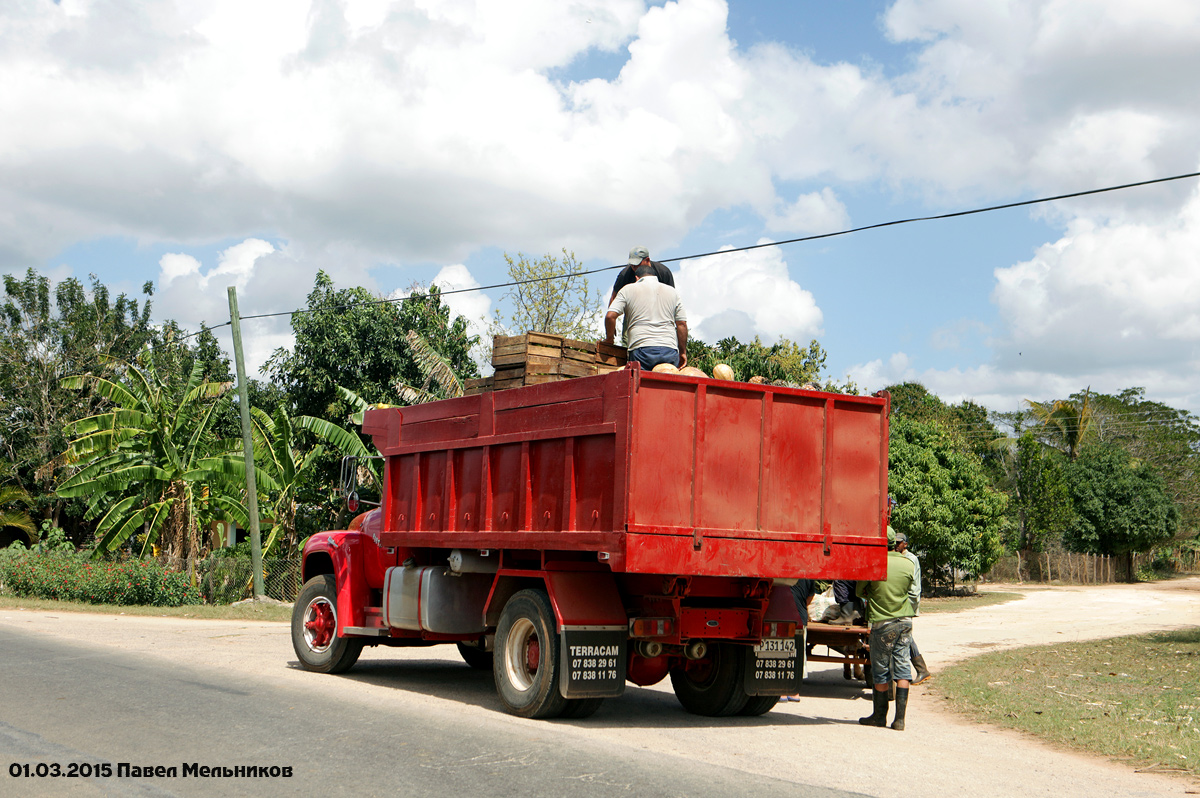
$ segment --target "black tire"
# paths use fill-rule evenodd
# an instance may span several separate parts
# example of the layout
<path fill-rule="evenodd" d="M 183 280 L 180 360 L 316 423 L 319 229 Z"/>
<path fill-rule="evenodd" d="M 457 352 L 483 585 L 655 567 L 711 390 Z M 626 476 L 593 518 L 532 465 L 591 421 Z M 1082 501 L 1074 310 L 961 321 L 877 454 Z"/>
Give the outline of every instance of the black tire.
<path fill-rule="evenodd" d="M 307 670 L 324 673 L 342 673 L 353 666 L 361 653 L 364 642 L 361 638 L 337 637 L 336 582 L 333 575 L 317 575 L 304 584 L 294 605 L 291 624 L 291 634 L 294 650 L 303 667 Z"/>
<path fill-rule="evenodd" d="M 505 605 L 498 622 L 494 648 L 494 674 L 497 691 L 502 702 L 511 714 L 528 718 L 550 718 L 559 716 L 567 706 L 567 700 L 562 696 L 558 686 L 561 657 L 555 626 L 555 617 L 547 594 L 541 590 L 527 589 L 515 593 Z"/>
<path fill-rule="evenodd" d="M 725 642 L 709 645 L 707 656 L 701 660 L 691 661 L 670 671 L 671 682 L 676 696 L 685 710 L 693 714 L 710 717 L 720 717 L 738 714 L 750 698 L 744 691 L 743 682 L 745 649 Z"/>
<path fill-rule="evenodd" d="M 459 642 L 457 645 L 458 650 L 465 663 L 474 670 L 489 671 L 493 670 L 494 657 L 493 653 L 477 646 Z"/>
<path fill-rule="evenodd" d="M 559 717 L 565 719 L 583 719 L 589 717 L 595 713 L 604 702 L 604 698 L 599 697 L 597 698 L 571 699 L 566 699 L 566 706 Z"/>
<path fill-rule="evenodd" d="M 764 696 L 748 696 L 745 706 L 736 714 L 743 716 L 759 716 L 764 714 L 776 706 L 780 700 L 780 696 L 772 695 L 766 695 Z"/>

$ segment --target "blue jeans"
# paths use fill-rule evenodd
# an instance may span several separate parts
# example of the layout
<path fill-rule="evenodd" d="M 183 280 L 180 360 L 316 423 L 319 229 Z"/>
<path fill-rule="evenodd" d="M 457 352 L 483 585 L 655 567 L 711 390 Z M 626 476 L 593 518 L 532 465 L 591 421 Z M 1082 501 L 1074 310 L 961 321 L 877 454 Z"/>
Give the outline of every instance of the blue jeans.
<path fill-rule="evenodd" d="M 629 359 L 635 360 L 640 363 L 643 369 L 650 370 L 662 363 L 668 363 L 674 366 L 678 366 L 679 360 L 679 351 L 674 348 L 655 346 L 647 346 L 629 350 L 628 355 Z"/>
<path fill-rule="evenodd" d="M 870 633 L 870 654 L 872 682 L 877 685 L 886 683 L 890 681 L 911 680 L 910 647 L 912 624 L 911 618 L 900 618 L 873 624 Z"/>

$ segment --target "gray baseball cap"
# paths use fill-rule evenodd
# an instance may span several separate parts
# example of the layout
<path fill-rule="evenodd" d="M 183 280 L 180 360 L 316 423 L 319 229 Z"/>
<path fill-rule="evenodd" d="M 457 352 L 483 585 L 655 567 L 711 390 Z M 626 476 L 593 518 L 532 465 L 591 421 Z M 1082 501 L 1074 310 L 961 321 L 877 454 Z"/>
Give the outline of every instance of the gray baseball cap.
<path fill-rule="evenodd" d="M 638 246 L 630 250 L 629 256 L 628 265 L 633 266 L 639 265 L 643 259 L 649 258 L 649 252 L 646 247 Z"/>

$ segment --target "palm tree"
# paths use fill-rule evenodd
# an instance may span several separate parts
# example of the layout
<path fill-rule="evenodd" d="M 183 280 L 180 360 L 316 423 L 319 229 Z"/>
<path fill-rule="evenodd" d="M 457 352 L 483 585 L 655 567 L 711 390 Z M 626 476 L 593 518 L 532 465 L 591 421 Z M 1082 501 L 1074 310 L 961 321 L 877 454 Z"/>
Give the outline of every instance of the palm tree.
<path fill-rule="evenodd" d="M 203 547 L 198 522 L 202 501 L 216 499 L 207 488 L 227 484 L 229 474 L 212 471 L 220 464 L 211 460 L 213 444 L 229 452 L 233 444 L 216 442 L 209 430 L 231 384 L 202 380 L 202 364 L 198 358 L 185 384 L 179 385 L 157 373 L 151 351 L 146 348 L 135 365 L 110 358 L 105 360 L 116 375 L 113 379 L 88 373 L 63 379 L 64 388 L 89 389 L 115 405 L 115 409 L 74 422 L 67 429 L 73 439 L 64 457 L 81 468 L 57 489 L 63 498 L 84 497 L 89 502 L 89 517 L 100 516 L 94 557 L 115 550 L 136 533 L 144 532 L 143 555 L 161 538 L 164 552 L 171 557 L 189 558 L 200 554 Z"/>
<path fill-rule="evenodd" d="M 447 398 L 461 397 L 464 390 L 462 382 L 454 371 L 450 361 L 439 353 L 426 339 L 414 330 L 408 330 L 405 335 L 406 341 L 413 354 L 415 362 L 424 377 L 423 383 L 419 388 L 399 381 L 395 386 L 401 400 L 406 404 L 411 405 Z"/>
<path fill-rule="evenodd" d="M 31 505 L 32 501 L 27 491 L 17 485 L 2 485 L 0 489 L 0 548 L 4 548 L 21 538 L 25 538 L 30 544 L 37 541 L 37 532 L 34 521 L 25 509 Z"/>
<path fill-rule="evenodd" d="M 1038 432 L 1051 438 L 1055 445 L 1067 454 L 1070 460 L 1075 460 L 1083 443 L 1092 429 L 1096 417 L 1090 401 L 1090 386 L 1083 393 L 1081 399 L 1056 400 L 1052 402 L 1037 402 L 1026 400 L 1034 417 L 1040 422 L 1041 428 Z"/>

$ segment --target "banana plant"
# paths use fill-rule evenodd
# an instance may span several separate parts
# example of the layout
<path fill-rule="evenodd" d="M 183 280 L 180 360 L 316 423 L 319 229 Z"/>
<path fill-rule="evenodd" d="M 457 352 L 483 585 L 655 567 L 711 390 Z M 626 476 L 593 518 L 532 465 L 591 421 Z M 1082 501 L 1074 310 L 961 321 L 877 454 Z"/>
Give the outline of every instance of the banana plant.
<path fill-rule="evenodd" d="M 62 459 L 79 468 L 56 492 L 63 498 L 81 497 L 88 502 L 88 518 L 98 517 L 94 557 L 116 550 L 132 536 L 143 532 L 142 554 L 148 553 L 161 538 L 167 556 L 188 558 L 200 554 L 203 544 L 197 519 L 204 501 L 213 496 L 207 486 L 225 484 L 228 473 L 214 473 L 212 424 L 227 397 L 230 383 L 204 381 L 199 359 L 182 386 L 157 372 L 151 350 L 145 349 L 134 364 L 105 357 L 110 376 L 88 373 L 63 378 L 63 387 L 79 390 L 87 388 L 111 403 L 115 409 L 73 422 L 66 429 L 72 440 Z"/>

